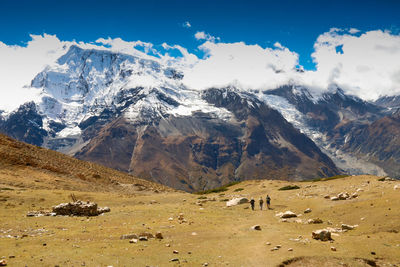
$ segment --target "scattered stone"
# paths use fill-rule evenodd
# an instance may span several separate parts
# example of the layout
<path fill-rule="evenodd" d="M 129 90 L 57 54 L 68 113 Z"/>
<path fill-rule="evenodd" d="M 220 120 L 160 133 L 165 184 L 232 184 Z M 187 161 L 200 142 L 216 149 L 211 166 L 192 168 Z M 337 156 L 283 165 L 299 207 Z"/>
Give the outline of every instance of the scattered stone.
<path fill-rule="evenodd" d="M 179 261 L 179 259 L 177 258 L 173 258 L 169 261 L 174 262 Z"/>
<path fill-rule="evenodd" d="M 345 200 L 351 197 L 350 196 L 347 192 L 342 192 L 340 193 L 339 193 L 337 197 L 340 199 L 338 200 Z"/>
<path fill-rule="evenodd" d="M 183 223 L 187 222 L 185 218 L 184 219 L 184 214 L 182 213 L 180 213 L 178 217 L 178 221 L 180 224 Z"/>
<path fill-rule="evenodd" d="M 206 263 L 203 263 L 203 266 L 208 266 L 210 264 Z"/>
<path fill-rule="evenodd" d="M 252 230 L 256 230 L 260 231 L 261 229 L 260 225 L 255 225 L 251 227 Z"/>
<path fill-rule="evenodd" d="M 173 250 L 173 254 L 179 254 L 179 251 L 175 250 Z"/>
<path fill-rule="evenodd" d="M 294 212 L 290 211 L 286 211 L 280 215 L 280 218 L 288 218 L 297 217 L 297 216 Z"/>
<path fill-rule="evenodd" d="M 325 229 L 321 229 L 312 232 L 312 238 L 317 240 L 326 241 L 332 240 L 331 236 L 331 232 L 329 230 Z"/>
<path fill-rule="evenodd" d="M 240 197 L 238 198 L 234 198 L 230 200 L 227 203 L 226 201 L 226 206 L 228 207 L 235 206 L 241 204 L 247 203 L 250 201 L 246 198 L 244 197 Z"/>
<path fill-rule="evenodd" d="M 96 216 L 101 214 L 105 212 L 109 212 L 111 210 L 107 207 L 102 208 L 98 208 L 97 204 L 93 202 L 84 202 L 80 200 L 76 200 L 78 201 L 66 203 L 62 203 L 58 205 L 53 207 L 52 210 L 56 215 L 79 216 Z"/>
<path fill-rule="evenodd" d="M 42 210 L 38 211 L 29 211 L 26 216 L 29 217 L 33 217 L 50 216 L 56 216 L 56 213 L 49 211 L 45 210 Z"/>
<path fill-rule="evenodd" d="M 170 247 L 170 244 L 167 244 L 164 246 L 169 247 Z"/>
<path fill-rule="evenodd" d="M 308 208 L 303 212 L 306 213 L 310 213 L 312 210 L 309 208 Z"/>
<path fill-rule="evenodd" d="M 127 239 L 138 239 L 138 236 L 135 234 L 125 234 L 127 235 L 123 235 L 119 238 L 122 240 Z"/>
<path fill-rule="evenodd" d="M 330 247 L 331 251 L 337 251 L 336 247 L 331 247 L 331 249 Z"/>
<path fill-rule="evenodd" d="M 139 234 L 139 237 L 142 236 L 149 238 L 154 238 L 154 235 L 148 232 L 143 232 Z"/>
<path fill-rule="evenodd" d="M 103 207 L 101 208 L 102 207 L 98 208 L 98 212 L 101 214 L 102 213 L 110 212 L 111 211 L 109 207 Z"/>
<path fill-rule="evenodd" d="M 376 255 L 376 252 L 373 252 L 372 250 L 371 255 Z"/>
<path fill-rule="evenodd" d="M 266 245 L 271 245 L 271 242 L 266 242 Z"/>
<path fill-rule="evenodd" d="M 7 261 L 5 259 L 1 259 L 3 260 L 0 260 L 0 266 L 7 266 Z"/>
<path fill-rule="evenodd" d="M 293 251 L 293 248 L 288 248 L 288 251 Z"/>
<path fill-rule="evenodd" d="M 309 224 L 319 224 L 323 223 L 323 220 L 322 220 L 318 218 L 313 218 L 315 219 L 310 219 L 306 222 Z"/>
<path fill-rule="evenodd" d="M 282 247 L 279 245 L 276 246 L 270 249 L 271 251 L 275 251 L 280 249 Z"/>
<path fill-rule="evenodd" d="M 342 230 L 351 230 L 355 229 L 358 225 L 352 225 L 342 224 L 341 227 Z"/>
<path fill-rule="evenodd" d="M 399 190 L 400 188 L 400 184 L 398 184 L 394 186 L 394 190 Z"/>
<path fill-rule="evenodd" d="M 345 200 L 351 199 L 353 198 L 357 198 L 358 196 L 357 192 L 356 192 L 351 195 L 349 193 L 345 192 L 342 192 L 340 193 L 336 196 L 334 196 L 330 198 L 332 201 Z"/>
<path fill-rule="evenodd" d="M 288 222 L 288 220 L 286 219 L 281 219 L 281 222 Z"/>
<path fill-rule="evenodd" d="M 192 232 L 191 235 L 194 236 L 199 235 L 195 232 Z"/>
<path fill-rule="evenodd" d="M 173 217 L 169 217 L 171 218 L 168 218 L 168 221 L 173 221 Z"/>
<path fill-rule="evenodd" d="M 148 237 L 146 236 L 139 236 L 139 241 L 148 241 Z"/>
<path fill-rule="evenodd" d="M 330 196 L 329 195 L 325 195 L 324 198 L 326 199 L 330 199 Z"/>
<path fill-rule="evenodd" d="M 129 243 L 137 243 L 138 241 L 138 239 L 133 239 L 129 240 Z"/>
<path fill-rule="evenodd" d="M 397 180 L 390 177 L 386 177 L 385 176 L 384 181 L 395 181 Z"/>
<path fill-rule="evenodd" d="M 277 248 L 281 248 L 283 246 L 279 245 L 276 245 Z"/>
<path fill-rule="evenodd" d="M 9 255 L 9 258 L 15 258 L 15 255 Z"/>
<path fill-rule="evenodd" d="M 161 232 L 157 232 L 155 236 L 157 239 L 163 239 L 163 236 Z"/>

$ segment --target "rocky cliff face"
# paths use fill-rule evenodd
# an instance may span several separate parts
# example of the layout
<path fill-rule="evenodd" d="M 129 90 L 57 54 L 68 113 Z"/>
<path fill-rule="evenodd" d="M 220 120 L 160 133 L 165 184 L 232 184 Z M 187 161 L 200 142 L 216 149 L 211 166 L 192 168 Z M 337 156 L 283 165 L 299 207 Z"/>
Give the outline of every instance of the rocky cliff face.
<path fill-rule="evenodd" d="M 81 159 L 96 161 L 109 166 L 130 172 L 135 175 L 181 189 L 189 191 L 196 191 L 221 185 L 231 181 L 262 178 L 299 180 L 312 178 L 320 176 L 330 176 L 340 172 L 329 158 L 307 137 L 301 133 L 285 120 L 277 111 L 270 108 L 264 103 L 252 97 L 246 97 L 230 89 L 211 89 L 202 93 L 202 98 L 217 108 L 223 108 L 232 113 L 232 117 L 224 120 L 213 114 L 208 114 L 200 112 L 194 113 L 189 116 L 181 116 L 167 115 L 147 125 L 133 125 L 125 119 L 119 118 L 109 124 L 82 150 L 76 156 Z"/>
<path fill-rule="evenodd" d="M 286 86 L 273 90 L 263 91 L 240 90 L 234 87 L 195 90 L 186 88 L 181 81 L 184 74 L 180 70 L 164 65 L 156 60 L 95 49 L 83 49 L 73 45 L 54 65 L 47 67 L 32 80 L 31 86 L 42 91 L 42 100 L 25 104 L 11 114 L 1 114 L 0 130 L 20 140 L 73 155 L 79 158 L 96 162 L 174 187 L 190 191 L 210 188 L 235 180 L 262 178 L 299 180 L 338 174 L 344 170 L 351 173 L 369 172 L 379 174 L 389 170 L 388 157 L 383 155 L 391 143 L 381 142 L 381 160 L 366 156 L 376 149 L 379 142 L 377 137 L 375 146 L 361 139 L 371 127 L 383 127 L 379 120 L 393 113 L 387 106 L 369 103 L 343 93 L 340 89 L 318 96 L 299 86 Z M 386 124 L 389 131 L 395 131 L 395 119 L 391 118 Z M 397 154 L 393 154 L 392 159 L 397 161 Z M 396 139 L 388 133 L 388 138 Z"/>

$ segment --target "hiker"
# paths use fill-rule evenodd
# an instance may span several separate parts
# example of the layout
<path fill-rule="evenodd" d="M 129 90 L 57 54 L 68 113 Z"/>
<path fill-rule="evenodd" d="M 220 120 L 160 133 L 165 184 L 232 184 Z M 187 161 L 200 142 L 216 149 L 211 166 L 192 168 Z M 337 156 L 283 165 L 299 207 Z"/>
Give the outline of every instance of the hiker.
<path fill-rule="evenodd" d="M 270 204 L 271 198 L 269 196 L 268 194 L 266 198 L 267 208 L 270 209 Z"/>
<path fill-rule="evenodd" d="M 259 199 L 260 210 L 264 209 L 263 208 L 263 200 L 261 196 Z"/>
<path fill-rule="evenodd" d="M 255 202 L 254 198 L 251 198 L 250 202 L 252 210 L 254 211 L 254 208 Z"/>

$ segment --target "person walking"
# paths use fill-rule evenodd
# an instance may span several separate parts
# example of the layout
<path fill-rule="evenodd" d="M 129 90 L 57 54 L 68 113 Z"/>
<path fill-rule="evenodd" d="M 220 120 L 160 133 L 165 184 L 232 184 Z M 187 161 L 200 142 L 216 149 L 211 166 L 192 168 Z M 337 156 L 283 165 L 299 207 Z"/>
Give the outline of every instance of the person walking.
<path fill-rule="evenodd" d="M 271 197 L 270 199 L 269 195 L 267 195 L 266 200 L 267 208 L 270 209 L 270 205 Z"/>
<path fill-rule="evenodd" d="M 250 202 L 252 210 L 254 211 L 255 202 L 254 198 L 251 198 Z"/>
<path fill-rule="evenodd" d="M 261 196 L 259 199 L 260 210 L 264 209 L 263 208 L 263 200 Z"/>

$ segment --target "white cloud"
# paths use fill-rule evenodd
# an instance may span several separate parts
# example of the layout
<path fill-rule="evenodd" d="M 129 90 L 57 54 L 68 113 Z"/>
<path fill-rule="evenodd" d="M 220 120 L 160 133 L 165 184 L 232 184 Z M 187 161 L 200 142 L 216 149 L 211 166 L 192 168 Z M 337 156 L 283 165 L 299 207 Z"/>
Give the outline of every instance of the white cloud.
<path fill-rule="evenodd" d="M 281 85 L 289 83 L 291 78 L 295 72 L 295 67 L 298 63 L 298 55 L 290 51 L 282 46 L 276 49 L 264 48 L 258 45 L 248 45 L 243 42 L 233 43 L 215 43 L 208 41 L 198 47 L 206 53 L 206 57 L 198 62 L 193 68 L 187 71 L 183 80 L 186 85 L 195 89 L 205 89 L 211 87 L 221 87 L 229 85 L 233 85 L 245 89 L 271 89 Z"/>
<path fill-rule="evenodd" d="M 187 22 L 184 22 L 182 26 L 185 28 L 191 28 L 191 25 L 189 21 L 185 21 Z"/>
<path fill-rule="evenodd" d="M 8 111 L 16 108 L 23 103 L 37 98 L 38 91 L 31 88 L 27 88 L 32 80 L 46 65 L 51 64 L 59 57 L 64 54 L 69 46 L 69 43 L 60 41 L 55 35 L 44 34 L 43 36 L 39 35 L 29 35 L 33 39 L 27 43 L 26 46 L 10 45 L 0 42 L 0 108 Z"/>
<path fill-rule="evenodd" d="M 336 85 L 341 88 L 346 92 L 360 97 L 367 100 L 372 100 L 377 98 L 382 95 L 393 95 L 400 94 L 400 83 L 399 79 L 400 67 L 400 36 L 391 34 L 390 32 L 378 30 L 366 32 L 358 36 L 353 35 L 349 32 L 340 31 L 335 29 L 319 36 L 314 46 L 315 51 L 312 55 L 313 59 L 316 64 L 317 71 L 307 71 L 301 81 L 308 86 L 315 86 L 324 90 L 328 90 L 331 85 Z M 336 52 L 339 46 L 342 52 Z"/>
<path fill-rule="evenodd" d="M 115 38 L 113 39 L 109 37 L 106 39 L 102 38 L 96 39 L 96 43 L 108 46 L 110 48 L 106 50 L 111 50 L 111 51 L 123 53 L 148 58 L 148 54 L 150 53 L 157 54 L 157 50 L 153 48 L 153 44 L 151 43 L 140 41 L 130 41 L 132 42 L 122 40 L 121 38 Z M 142 47 L 144 48 L 144 52 L 142 52 L 137 49 L 134 48 L 137 47 Z M 80 46 L 85 46 L 86 44 L 82 43 L 84 44 L 80 44 Z M 99 49 L 99 47 L 95 46 L 97 47 L 91 47 L 94 48 Z"/>
<path fill-rule="evenodd" d="M 219 37 L 215 37 L 209 34 L 204 32 L 205 31 L 200 31 L 196 32 L 194 36 L 195 38 L 196 39 L 201 41 L 202 40 L 213 42 L 221 40 L 220 39 Z"/>
<path fill-rule="evenodd" d="M 166 43 L 163 43 L 162 46 L 165 50 L 171 50 L 175 49 L 179 51 L 182 55 L 182 57 L 171 57 L 168 53 L 161 56 L 162 61 L 170 65 L 173 64 L 177 64 L 181 67 L 187 68 L 192 66 L 199 60 L 197 56 L 193 54 L 189 53 L 187 49 L 179 45 L 175 45 L 171 46 Z"/>
<path fill-rule="evenodd" d="M 349 31 L 350 34 L 355 34 L 360 32 L 361 31 L 355 28 L 350 28 Z"/>
<path fill-rule="evenodd" d="M 235 85 L 244 89 L 273 89 L 280 85 L 289 83 L 307 86 L 317 93 L 325 92 L 336 86 L 341 88 L 347 93 L 355 95 L 367 100 L 374 99 L 382 95 L 400 95 L 400 35 L 396 35 L 389 32 L 379 30 L 362 33 L 355 29 L 344 30 L 333 28 L 328 32 L 320 35 L 314 45 L 313 59 L 316 64 L 316 70 L 299 72 L 295 70 L 298 66 L 298 54 L 288 49 L 277 41 L 272 48 L 264 48 L 258 45 L 248 45 L 243 42 L 225 43 L 205 32 L 196 32 L 195 38 L 204 42 L 198 47 L 205 53 L 205 57 L 200 59 L 182 46 L 162 44 L 164 51 L 157 50 L 153 44 L 140 41 L 127 42 L 119 38 L 100 38 L 94 43 L 73 42 L 60 40 L 54 35 L 31 35 L 32 40 L 23 46 L 13 45 L 8 45 L 0 41 L 0 109 L 11 110 L 23 103 L 38 97 L 38 91 L 29 87 L 32 79 L 48 65 L 54 64 L 55 60 L 65 53 L 71 45 L 77 45 L 83 48 L 94 49 L 101 49 L 129 54 L 147 58 L 176 67 L 185 72 L 183 81 L 189 88 L 202 89 L 214 86 L 220 87 L 228 85 Z M 180 50 L 180 56 L 171 56 L 170 50 Z"/>

